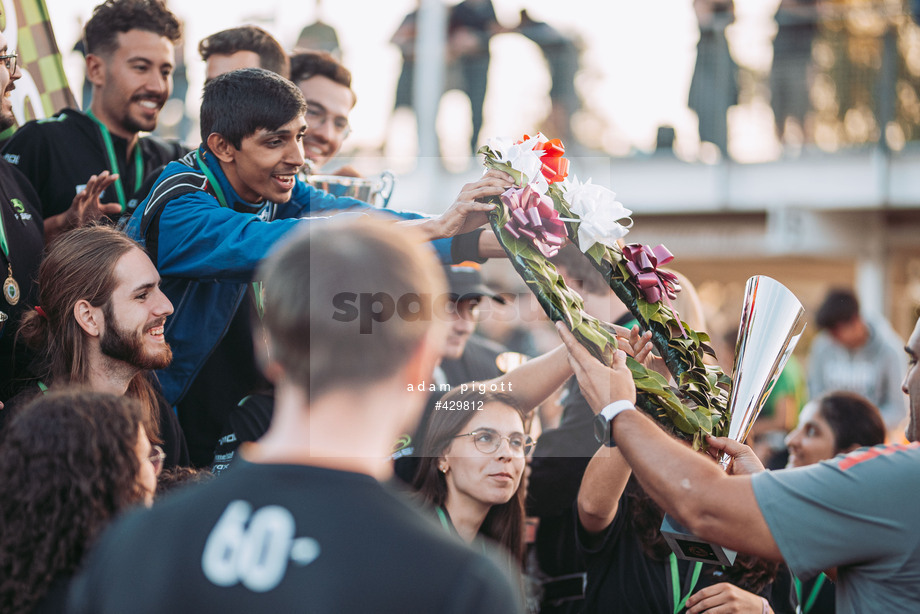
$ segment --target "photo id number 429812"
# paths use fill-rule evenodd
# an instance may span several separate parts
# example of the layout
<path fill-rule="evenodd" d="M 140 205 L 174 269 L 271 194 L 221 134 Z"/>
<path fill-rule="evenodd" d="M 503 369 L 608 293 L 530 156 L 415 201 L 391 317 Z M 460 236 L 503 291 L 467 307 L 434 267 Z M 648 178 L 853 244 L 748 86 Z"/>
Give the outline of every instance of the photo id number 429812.
<path fill-rule="evenodd" d="M 436 402 L 435 407 L 436 410 L 458 411 L 481 411 L 483 408 L 483 401 L 455 400 L 443 402 L 441 401 Z"/>

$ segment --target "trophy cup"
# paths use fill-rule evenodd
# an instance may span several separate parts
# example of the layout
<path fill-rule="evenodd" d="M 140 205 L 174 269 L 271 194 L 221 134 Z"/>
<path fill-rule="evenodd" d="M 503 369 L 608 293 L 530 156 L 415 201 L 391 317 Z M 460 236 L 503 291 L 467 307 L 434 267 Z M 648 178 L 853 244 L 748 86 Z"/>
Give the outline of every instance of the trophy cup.
<path fill-rule="evenodd" d="M 307 181 L 313 186 L 336 196 L 345 196 L 357 199 L 379 208 L 386 208 L 392 194 L 395 184 L 395 176 L 391 171 L 385 170 L 377 177 L 361 178 L 332 175 L 309 175 Z"/>
<path fill-rule="evenodd" d="M 730 415 L 728 438 L 743 442 L 805 329 L 804 310 L 797 298 L 783 285 L 769 277 L 756 276 L 748 279 L 735 351 L 733 367 L 733 383 L 728 407 Z M 729 565 L 734 563 L 736 553 L 719 545 L 701 540 L 667 514 L 661 526 L 662 534 L 677 557 L 688 560 Z M 731 458 L 724 453 L 719 463 L 726 469 Z"/>

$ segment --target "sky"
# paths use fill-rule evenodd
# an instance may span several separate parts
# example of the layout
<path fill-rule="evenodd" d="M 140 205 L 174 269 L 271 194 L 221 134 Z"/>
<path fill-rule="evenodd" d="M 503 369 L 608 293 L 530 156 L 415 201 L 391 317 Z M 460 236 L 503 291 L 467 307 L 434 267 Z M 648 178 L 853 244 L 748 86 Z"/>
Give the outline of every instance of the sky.
<path fill-rule="evenodd" d="M 571 0 L 562 4 L 553 0 L 493 0 L 498 19 L 506 26 L 516 25 L 520 9 L 526 6 L 530 15 L 584 40 L 583 68 L 576 82 L 591 112 L 588 133 L 595 147 L 620 155 L 652 148 L 659 124 L 675 125 L 679 145 L 692 152 L 695 136 L 695 116 L 686 106 L 698 35 L 691 0 Z M 323 20 L 337 29 L 343 51 L 343 63 L 351 69 L 358 102 L 351 116 L 353 130 L 348 146 L 373 149 L 406 125 L 389 121 L 401 60 L 397 49 L 388 42 L 404 16 L 415 7 L 415 0 L 326 0 L 319 9 Z M 537 46 L 517 34 L 503 34 L 494 38 L 482 136 L 509 136 L 531 131 L 546 111 L 549 78 Z M 308 0 L 188 0 L 184 2 L 170 1 L 171 9 L 185 21 L 190 85 L 189 108 L 195 109 L 194 95 L 204 81 L 204 68 L 196 52 L 197 41 L 213 32 L 250 22 L 266 28 L 287 48 L 292 48 L 301 28 L 317 19 L 317 4 Z M 736 60 L 759 69 L 769 68 L 772 15 L 778 0 L 736 0 L 737 21 L 729 35 Z M 45 0 L 72 86 L 80 83 L 82 59 L 70 51 L 97 0 Z M 469 130 L 468 105 L 460 95 L 450 95 L 443 98 L 438 130 L 460 134 Z M 768 107 L 742 110 L 737 124 L 747 126 L 751 135 L 773 120 Z M 742 158 L 764 155 L 766 144 L 740 130 L 738 146 Z"/>

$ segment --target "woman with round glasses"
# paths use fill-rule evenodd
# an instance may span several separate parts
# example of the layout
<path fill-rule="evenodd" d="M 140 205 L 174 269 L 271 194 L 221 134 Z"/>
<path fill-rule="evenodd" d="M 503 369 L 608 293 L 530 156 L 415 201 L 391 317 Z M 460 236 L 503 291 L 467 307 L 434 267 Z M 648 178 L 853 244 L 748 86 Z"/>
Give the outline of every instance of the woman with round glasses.
<path fill-rule="evenodd" d="M 35 613 L 63 611 L 69 582 L 91 544 L 116 514 L 138 503 L 151 505 L 156 487 L 156 478 L 165 456 L 162 451 L 151 447 L 143 426 L 142 410 L 135 401 L 107 394 L 76 391 L 62 391 L 42 395 L 15 415 L 4 430 L 0 442 L 0 547 L 0 612 Z"/>
<path fill-rule="evenodd" d="M 444 529 L 471 544 L 480 535 L 500 543 L 509 550 L 518 562 L 523 561 L 524 543 L 524 490 L 521 485 L 527 454 L 535 444 L 527 433 L 525 413 L 513 396 L 499 392 L 468 390 L 456 387 L 441 399 L 439 408 L 432 414 L 423 442 L 422 457 L 414 483 L 421 497 L 433 507 Z"/>

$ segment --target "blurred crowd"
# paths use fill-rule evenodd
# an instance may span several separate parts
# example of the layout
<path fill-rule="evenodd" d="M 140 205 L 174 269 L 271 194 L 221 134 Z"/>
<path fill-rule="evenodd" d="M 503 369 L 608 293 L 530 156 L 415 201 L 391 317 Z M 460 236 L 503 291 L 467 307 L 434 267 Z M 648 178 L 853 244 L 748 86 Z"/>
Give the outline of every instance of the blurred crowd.
<path fill-rule="evenodd" d="M 196 147 L 151 135 L 170 96 L 183 25 L 161 0 L 105 0 L 86 22 L 83 39 L 89 95 L 84 107 L 20 125 L 4 146 L 0 169 L 0 225 L 4 278 L 0 308 L 0 605 L 0 612 L 402 612 L 813 612 L 916 611 L 920 605 L 920 541 L 912 524 L 920 469 L 920 323 L 905 344 L 881 316 L 862 311 L 855 288 L 832 289 L 807 316 L 817 332 L 781 372 L 747 443 L 708 436 L 695 449 L 669 432 L 662 410 L 640 410 L 631 364 L 657 372 L 663 385 L 680 391 L 686 382 L 663 365 L 664 347 L 573 242 L 548 257 L 559 283 L 581 295 L 585 310 L 617 338 L 618 348 L 604 364 L 579 342 L 564 321 L 550 322 L 507 260 L 516 257 L 487 226 L 497 198 L 516 184 L 511 174 L 489 169 L 431 216 L 382 205 L 376 180 L 335 159 L 351 130 L 349 115 L 356 102 L 349 71 L 334 54 L 338 39 L 319 23 L 304 30 L 300 43 L 326 47 L 288 52 L 261 27 L 242 26 L 214 33 L 197 43 L 208 77 L 200 99 L 200 142 Z M 501 30 L 489 0 L 465 0 L 450 9 L 449 56 L 473 104 L 473 148 L 478 142 L 490 37 Z M 561 132 L 578 105 L 570 80 L 578 62 L 576 44 L 523 10 L 515 30 L 541 45 L 553 76 L 552 114 Z M 20 54 L 0 35 L 0 129 L 16 125 L 9 95 L 22 75 Z M 676 271 L 678 326 L 706 332 L 706 309 L 691 280 Z M 730 329 L 712 335 L 715 357 L 730 374 L 739 333 Z M 696 3 L 701 25 L 730 23 L 731 3 Z M 412 15 L 393 38 L 412 64 Z M 701 36 L 699 55 L 727 56 L 726 40 Z M 663 524 L 682 535 L 675 549 L 661 532 Z"/>

